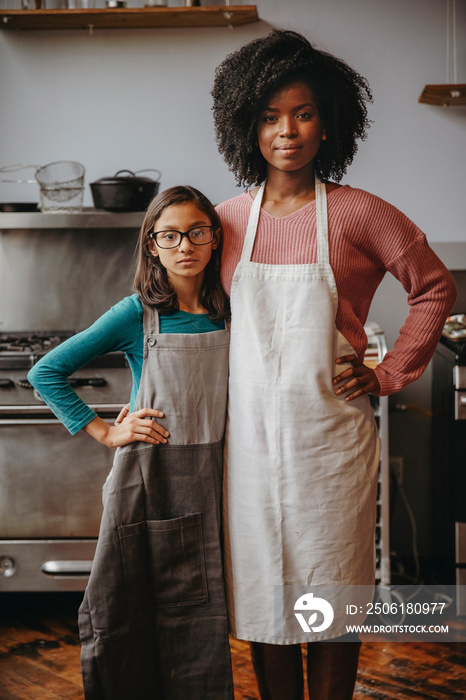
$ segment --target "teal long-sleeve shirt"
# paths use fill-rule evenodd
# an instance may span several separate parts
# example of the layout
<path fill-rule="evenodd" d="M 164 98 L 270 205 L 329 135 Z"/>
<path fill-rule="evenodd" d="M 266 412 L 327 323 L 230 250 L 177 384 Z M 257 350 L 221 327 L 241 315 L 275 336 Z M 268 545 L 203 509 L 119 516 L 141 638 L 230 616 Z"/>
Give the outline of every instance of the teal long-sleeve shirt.
<path fill-rule="evenodd" d="M 73 435 L 95 418 L 96 414 L 76 393 L 67 380 L 73 373 L 99 356 L 108 352 L 121 351 L 125 353 L 132 375 L 132 389 L 129 408 L 133 410 L 140 383 L 143 361 L 143 341 L 144 337 L 142 304 L 136 294 L 125 298 L 100 317 L 96 322 L 87 329 L 73 336 L 45 355 L 29 372 L 28 379 L 56 416 Z M 181 311 L 166 315 L 160 315 L 161 333 L 202 333 L 220 330 L 225 327 L 223 322 L 215 323 L 205 314 L 193 314 Z M 121 397 L 122 404 L 129 397 Z"/>

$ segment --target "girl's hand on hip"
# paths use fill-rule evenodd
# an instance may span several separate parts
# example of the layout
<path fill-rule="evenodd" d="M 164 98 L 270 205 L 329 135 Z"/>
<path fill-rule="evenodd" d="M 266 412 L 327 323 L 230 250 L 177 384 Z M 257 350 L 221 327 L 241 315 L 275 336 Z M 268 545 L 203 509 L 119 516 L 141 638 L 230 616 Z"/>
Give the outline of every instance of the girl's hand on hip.
<path fill-rule="evenodd" d="M 116 424 L 110 425 L 98 416 L 87 425 L 83 429 L 98 441 L 103 444 L 109 447 L 117 447 L 126 445 L 133 442 L 140 441 L 156 445 L 167 443 L 169 432 L 162 426 L 155 422 L 155 418 L 160 418 L 164 416 L 163 412 L 153 409 L 147 408 L 130 413 Z"/>
<path fill-rule="evenodd" d="M 116 425 L 120 424 L 123 420 L 125 418 L 129 415 L 130 411 L 130 405 L 128 402 L 121 410 L 116 419 L 114 424 Z"/>
<path fill-rule="evenodd" d="M 334 377 L 332 382 L 335 387 L 340 384 L 335 390 L 335 393 L 338 397 L 346 392 L 352 392 L 344 398 L 347 401 L 351 401 L 365 394 L 371 393 L 377 395 L 380 391 L 380 385 L 374 370 L 363 364 L 361 360 L 354 355 L 346 355 L 336 359 L 336 364 L 344 364 L 351 363 L 352 367 L 346 369 L 340 374 Z"/>

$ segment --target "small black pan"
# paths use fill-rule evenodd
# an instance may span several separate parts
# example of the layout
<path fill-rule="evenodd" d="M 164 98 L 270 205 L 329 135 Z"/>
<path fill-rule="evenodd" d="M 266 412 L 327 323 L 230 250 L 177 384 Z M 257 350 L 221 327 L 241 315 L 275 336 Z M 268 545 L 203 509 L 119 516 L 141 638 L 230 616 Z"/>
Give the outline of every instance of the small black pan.
<path fill-rule="evenodd" d="M 151 200 L 158 192 L 160 181 L 146 177 L 138 176 L 136 172 L 147 172 L 143 170 L 134 172 L 127 170 L 120 170 L 114 176 L 102 178 L 90 184 L 93 199 L 95 208 L 113 211 L 144 211 Z M 160 179 L 161 173 L 157 170 L 151 169 L 158 173 Z"/>

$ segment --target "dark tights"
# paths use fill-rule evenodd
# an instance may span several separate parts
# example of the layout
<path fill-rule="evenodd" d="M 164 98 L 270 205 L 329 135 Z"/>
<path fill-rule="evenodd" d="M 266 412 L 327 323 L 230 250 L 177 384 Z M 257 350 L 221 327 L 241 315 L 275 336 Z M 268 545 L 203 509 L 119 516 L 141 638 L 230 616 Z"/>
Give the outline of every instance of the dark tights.
<path fill-rule="evenodd" d="M 307 672 L 309 696 L 310 700 L 352 700 L 356 679 L 359 654 L 361 642 L 351 637 L 352 641 L 327 641 L 308 643 L 307 648 Z M 250 642 L 252 661 L 259 689 L 261 700 L 303 700 L 304 694 L 303 665 L 301 645 L 279 645 Z"/>

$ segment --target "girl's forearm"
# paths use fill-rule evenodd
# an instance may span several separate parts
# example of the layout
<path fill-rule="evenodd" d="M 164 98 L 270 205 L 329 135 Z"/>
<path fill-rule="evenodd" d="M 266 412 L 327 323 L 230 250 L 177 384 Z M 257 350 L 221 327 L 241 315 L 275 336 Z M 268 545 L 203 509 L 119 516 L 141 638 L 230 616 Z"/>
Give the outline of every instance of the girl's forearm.
<path fill-rule="evenodd" d="M 108 441 L 108 437 L 110 430 L 111 426 L 98 416 L 97 416 L 86 425 L 82 429 L 100 443 L 112 448 L 112 446 Z"/>

